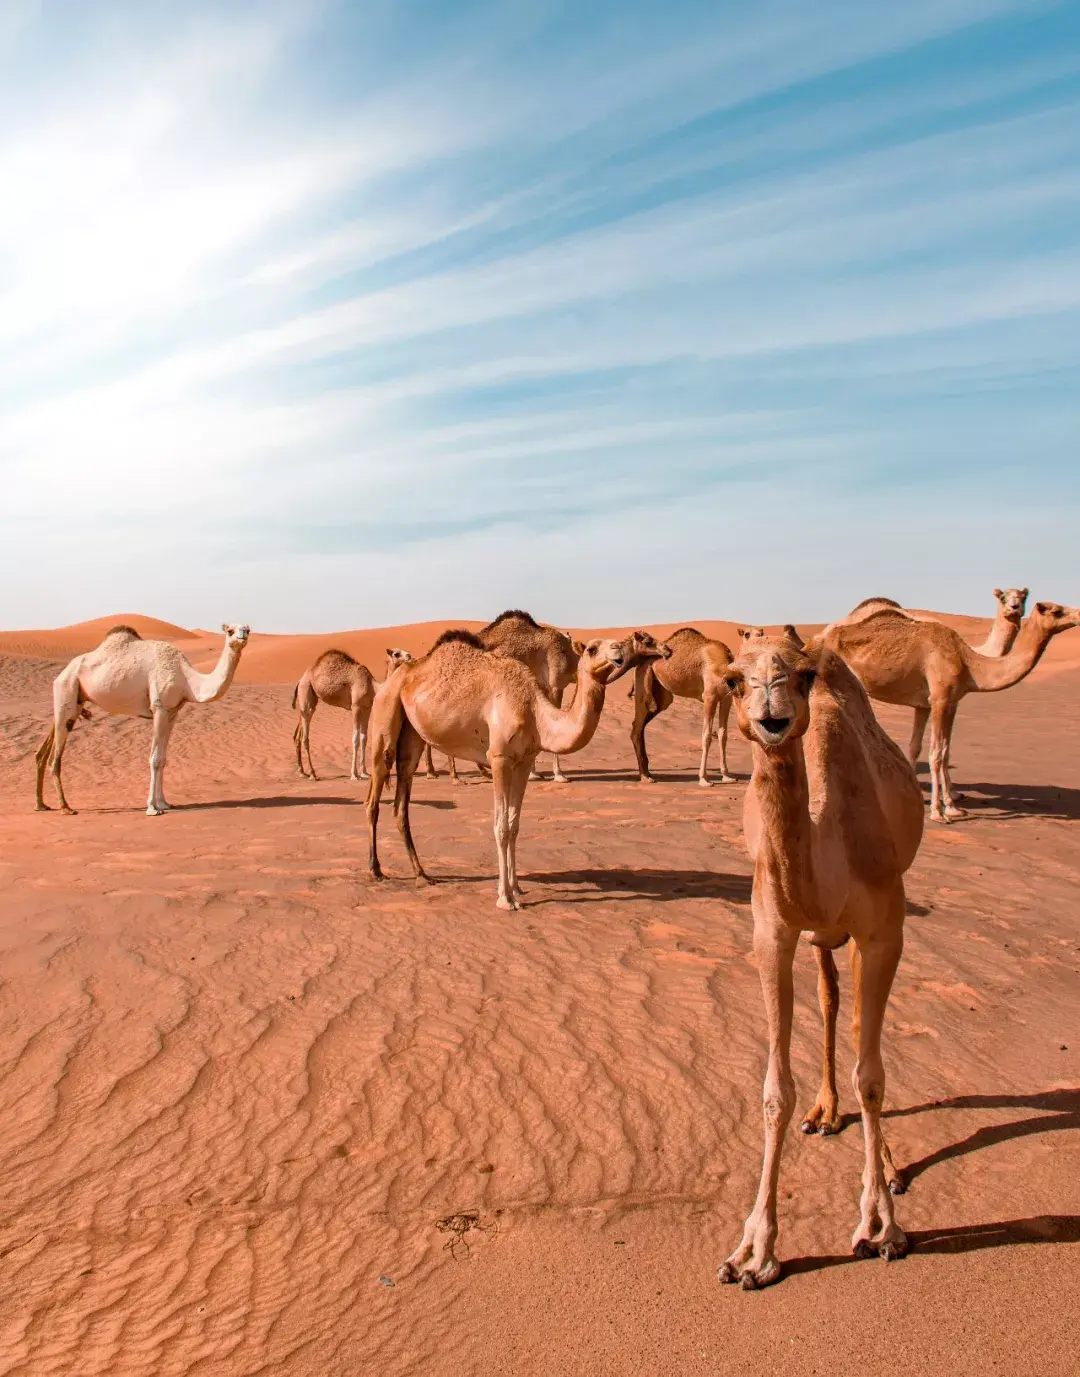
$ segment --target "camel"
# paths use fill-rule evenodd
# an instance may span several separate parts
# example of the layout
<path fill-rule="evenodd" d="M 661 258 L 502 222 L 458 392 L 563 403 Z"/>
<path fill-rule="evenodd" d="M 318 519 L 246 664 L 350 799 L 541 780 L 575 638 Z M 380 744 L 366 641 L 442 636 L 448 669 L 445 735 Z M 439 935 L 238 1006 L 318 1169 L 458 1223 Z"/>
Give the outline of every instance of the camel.
<path fill-rule="evenodd" d="M 177 716 L 185 703 L 203 704 L 219 700 L 229 689 L 250 633 L 250 627 L 222 625 L 226 638 L 218 663 L 210 673 L 199 673 L 177 649 L 166 641 L 143 640 L 133 628 L 123 625 L 112 628 L 97 648 L 72 660 L 53 682 L 54 723 L 37 752 L 36 810 L 49 811 L 43 796 L 45 766 L 50 765 L 62 813 L 73 814 L 62 787 L 61 764 L 65 743 L 79 716 L 90 717 L 89 703 L 100 707 L 110 714 L 151 718 L 153 724 L 147 816 L 158 816 L 170 808 L 163 795 L 163 781 L 168 744 Z"/>
<path fill-rule="evenodd" d="M 1033 670 L 1051 638 L 1080 624 L 1080 609 L 1039 601 L 1028 616 L 1008 653 L 992 659 L 974 650 L 958 633 L 936 620 L 912 618 L 899 609 L 883 606 L 858 622 L 845 619 L 826 628 L 821 634 L 824 642 L 843 656 L 876 700 L 913 707 L 914 721 L 908 754 L 913 767 L 917 764 L 928 720 L 930 725 L 931 818 L 944 823 L 967 815 L 957 804 L 952 789 L 949 766 L 952 733 L 958 704 L 970 692 L 996 692 L 1017 684 Z"/>
<path fill-rule="evenodd" d="M 353 725 L 350 780 L 366 779 L 365 760 L 367 728 L 375 692 L 375 682 L 368 668 L 344 650 L 334 648 L 324 651 L 303 674 L 294 689 L 291 706 L 300 713 L 293 735 L 298 773 L 317 780 L 310 753 L 310 721 L 320 701 L 328 705 L 350 711 Z M 307 766 L 305 771 L 302 752 L 306 754 Z M 395 662 L 391 658 L 388 667 L 388 674 Z"/>
<path fill-rule="evenodd" d="M 578 690 L 568 710 L 555 706 L 533 673 L 517 659 L 492 652 L 473 633 L 455 630 L 442 633 L 426 656 L 395 671 L 376 700 L 372 715 L 372 774 L 367 797 L 371 876 L 383 878 L 376 848 L 380 795 L 392 764 L 398 768 L 394 812 L 418 885 L 429 882 L 413 843 L 409 815 L 412 781 L 426 743 L 481 765 L 490 764 L 493 783 L 495 832 L 499 871 L 496 907 L 516 911 L 522 892 L 516 873 L 516 846 L 524 793 L 539 750 L 568 754 L 584 748 L 593 737 L 603 707 L 607 685 L 645 658 L 662 658 L 664 649 L 647 650 L 631 636 L 622 641 L 595 639 L 582 648 L 578 663 Z"/>
<path fill-rule="evenodd" d="M 1008 652 L 1018 634 L 1023 618 L 1029 590 L 1013 588 L 1003 590 L 994 588 L 994 596 L 997 603 L 994 620 L 987 638 L 982 644 L 974 648 L 978 653 L 988 657 L 998 657 Z M 914 620 L 937 620 L 904 608 L 893 599 L 881 597 L 865 598 L 842 622 L 849 623 L 865 620 L 878 611 L 891 610 L 899 612 Z"/>
<path fill-rule="evenodd" d="M 730 697 L 724 685 L 724 675 L 733 658 L 730 649 L 722 642 L 709 639 L 694 628 L 684 626 L 665 640 L 671 651 L 670 657 L 662 662 L 647 662 L 638 665 L 633 689 L 634 715 L 631 733 L 641 782 L 653 782 L 645 742 L 645 727 L 679 696 L 703 702 L 699 786 L 711 787 L 707 769 L 709 752 L 718 721 L 721 762 L 721 783 L 734 782 L 727 763 L 727 746 Z"/>
<path fill-rule="evenodd" d="M 765 1144 L 759 1189 L 739 1246 L 719 1268 L 719 1280 L 752 1289 L 777 1281 L 782 1270 L 775 1254 L 780 1155 L 797 1094 L 789 1060 L 793 1013 L 793 957 L 804 931 L 836 975 L 831 952 L 851 939 L 855 999 L 853 1035 L 857 1061 L 852 1079 L 862 1114 L 865 1160 L 859 1222 L 851 1239 L 855 1256 L 894 1259 L 907 1252 L 907 1238 L 896 1220 L 886 1172 L 891 1165 L 880 1124 L 886 1082 L 880 1044 L 886 1004 L 902 950 L 906 906 L 903 876 L 915 857 L 923 833 L 923 798 L 911 764 L 875 720 L 867 693 L 848 666 L 819 636 L 801 650 L 785 638 L 748 641 L 727 674 L 740 732 L 752 743 L 753 773 L 744 804 L 744 835 L 754 866 L 752 897 L 755 954 L 768 1018 L 769 1058 L 763 1093 Z"/>
<path fill-rule="evenodd" d="M 763 627 L 739 628 L 738 632 L 740 639 L 744 642 L 763 639 L 770 639 L 769 634 Z M 793 624 L 789 623 L 783 626 L 781 636 L 790 641 L 798 648 L 802 649 L 805 643 Z"/>
<path fill-rule="evenodd" d="M 982 644 L 974 648 L 976 652 L 988 657 L 999 657 L 1007 653 L 1018 635 L 1024 616 L 1029 589 L 1011 588 L 1003 590 L 995 588 L 994 595 L 998 604 L 988 637 Z"/>

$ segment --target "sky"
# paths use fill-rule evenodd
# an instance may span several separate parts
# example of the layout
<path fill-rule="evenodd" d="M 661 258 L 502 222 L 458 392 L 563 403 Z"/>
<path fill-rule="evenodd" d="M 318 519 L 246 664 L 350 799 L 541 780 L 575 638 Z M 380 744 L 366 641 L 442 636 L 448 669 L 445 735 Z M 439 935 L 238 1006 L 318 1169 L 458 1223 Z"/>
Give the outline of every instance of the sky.
<path fill-rule="evenodd" d="M 0 626 L 46 626 L 136 611 L 192 626 L 242 620 L 263 631 L 319 631 L 432 619 L 487 619 L 509 605 L 576 627 L 718 618 L 760 622 L 830 620 L 870 594 L 917 606 L 991 614 L 993 586 L 1029 585 L 1035 597 L 1080 604 L 1080 386 L 1080 6 L 969 0 L 668 1 L 244 3 L 0 1 Z"/>

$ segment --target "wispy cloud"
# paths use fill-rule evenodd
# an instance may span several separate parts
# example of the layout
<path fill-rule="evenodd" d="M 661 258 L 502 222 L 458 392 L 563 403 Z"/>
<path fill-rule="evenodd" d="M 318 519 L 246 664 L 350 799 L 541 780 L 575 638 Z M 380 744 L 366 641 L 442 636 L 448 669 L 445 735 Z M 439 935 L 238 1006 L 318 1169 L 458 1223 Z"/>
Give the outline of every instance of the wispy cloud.
<path fill-rule="evenodd" d="M 1066 544 L 1045 537 L 1076 519 L 1076 385 L 1080 356 L 1080 25 L 1074 7 L 948 0 L 908 5 L 559 5 L 187 6 L 182 19 L 129 3 L 87 7 L 64 33 L 47 7 L 13 6 L 0 26 L 0 188 L 0 622 L 64 621 L 132 603 L 189 623 L 242 614 L 267 629 L 477 614 L 516 600 L 553 619 L 580 623 L 730 613 L 759 619 L 832 614 L 873 586 L 914 602 L 982 607 L 993 584 L 1016 580 L 1075 601 Z"/>

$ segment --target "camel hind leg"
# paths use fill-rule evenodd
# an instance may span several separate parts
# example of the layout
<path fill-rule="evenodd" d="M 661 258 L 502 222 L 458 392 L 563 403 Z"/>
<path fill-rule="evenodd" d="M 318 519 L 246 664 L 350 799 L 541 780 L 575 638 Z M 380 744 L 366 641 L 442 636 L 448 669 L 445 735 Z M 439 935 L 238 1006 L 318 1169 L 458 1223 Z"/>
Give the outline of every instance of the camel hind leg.
<path fill-rule="evenodd" d="M 422 752 L 425 768 L 425 774 L 427 778 L 438 778 L 438 773 L 433 763 L 432 749 L 430 745 L 425 744 Z"/>
<path fill-rule="evenodd" d="M 657 681 L 654 673 L 648 663 L 636 666 L 633 694 L 634 698 L 634 718 L 631 730 L 631 737 L 638 765 L 640 782 L 654 782 L 650 770 L 645 740 L 645 727 L 673 702 L 673 695 Z"/>
<path fill-rule="evenodd" d="M 89 715 L 82 702 L 77 678 L 67 682 L 62 674 L 53 683 L 53 726 L 41 744 L 36 754 L 37 775 L 36 794 L 36 810 L 49 811 L 43 796 L 45 768 L 50 767 L 61 811 L 69 816 L 75 812 L 67 802 L 62 783 L 62 759 L 67 739 L 74 727 L 79 715 Z"/>
<path fill-rule="evenodd" d="M 420 862 L 412 836 L 409 809 L 413 780 L 424 753 L 425 742 L 407 718 L 403 722 L 397 739 L 396 756 L 397 779 L 394 803 L 395 818 L 418 885 L 426 885 L 430 881 Z"/>

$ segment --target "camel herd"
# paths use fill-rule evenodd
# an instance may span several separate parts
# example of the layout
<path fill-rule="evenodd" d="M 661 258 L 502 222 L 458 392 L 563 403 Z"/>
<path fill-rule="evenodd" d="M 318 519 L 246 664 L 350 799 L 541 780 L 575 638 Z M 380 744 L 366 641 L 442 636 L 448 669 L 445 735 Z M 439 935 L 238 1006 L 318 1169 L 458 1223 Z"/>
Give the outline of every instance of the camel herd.
<path fill-rule="evenodd" d="M 963 815 L 949 777 L 949 751 L 957 707 L 965 694 L 1010 688 L 1031 672 L 1052 637 L 1080 624 L 1080 608 L 1038 601 L 1025 618 L 1028 589 L 995 590 L 997 609 L 990 636 L 977 650 L 946 625 L 883 598 L 868 599 L 805 643 L 791 624 L 774 637 L 755 627 L 741 632 L 738 652 L 685 627 L 660 642 L 641 629 L 622 639 L 580 641 L 517 610 L 504 613 L 480 632 L 447 631 L 422 658 L 389 649 L 383 683 L 343 651 L 327 651 L 303 674 L 294 691 L 296 769 L 312 776 L 310 722 L 318 702 L 350 710 L 353 724 L 351 778 L 363 779 L 370 738 L 371 771 L 367 794 L 370 874 L 381 879 L 377 842 L 381 796 L 395 771 L 394 815 L 418 884 L 427 882 L 411 833 L 409 806 L 416 770 L 434 746 L 451 760 L 471 760 L 492 778 L 499 909 L 518 909 L 517 839 L 524 794 L 541 750 L 554 754 L 556 780 L 563 780 L 559 757 L 581 750 L 593 738 L 610 683 L 634 671 L 632 740 L 641 781 L 652 781 L 644 739 L 646 725 L 680 696 L 703 703 L 699 784 L 707 787 L 709 746 L 719 736 L 721 780 L 730 783 L 726 747 L 730 711 L 752 749 L 753 769 L 744 802 L 744 835 L 753 866 L 754 948 L 767 1012 L 769 1048 L 764 1094 L 765 1149 L 759 1191 L 739 1245 L 719 1270 L 720 1280 L 755 1289 L 780 1277 L 775 1250 L 780 1152 L 796 1099 L 790 1061 L 794 955 L 800 934 L 807 933 L 818 960 L 824 1060 L 818 1100 L 801 1125 L 804 1132 L 835 1133 L 840 1124 L 835 1073 L 835 1035 L 839 998 L 834 950 L 852 941 L 854 1084 L 864 1126 L 865 1158 L 860 1216 L 851 1244 L 857 1256 L 901 1257 L 908 1242 L 894 1215 L 893 1196 L 904 1190 L 880 1128 L 885 1085 L 880 1041 L 887 1001 L 902 950 L 906 904 L 903 880 L 922 839 L 925 806 L 914 768 L 930 725 L 931 819 L 946 823 Z M 75 658 L 54 681 L 54 723 L 37 754 L 37 808 L 44 809 L 44 771 L 51 769 L 61 809 L 70 813 L 60 778 L 65 739 L 90 706 L 154 721 L 148 815 L 166 811 L 163 782 L 169 736 L 183 704 L 212 702 L 228 690 L 249 635 L 248 626 L 228 627 L 217 668 L 202 675 L 169 643 L 143 640 L 129 627 L 115 627 L 95 650 Z M 914 724 L 906 756 L 879 725 L 869 699 L 912 707 Z M 561 701 L 571 683 L 577 686 L 568 708 Z"/>

